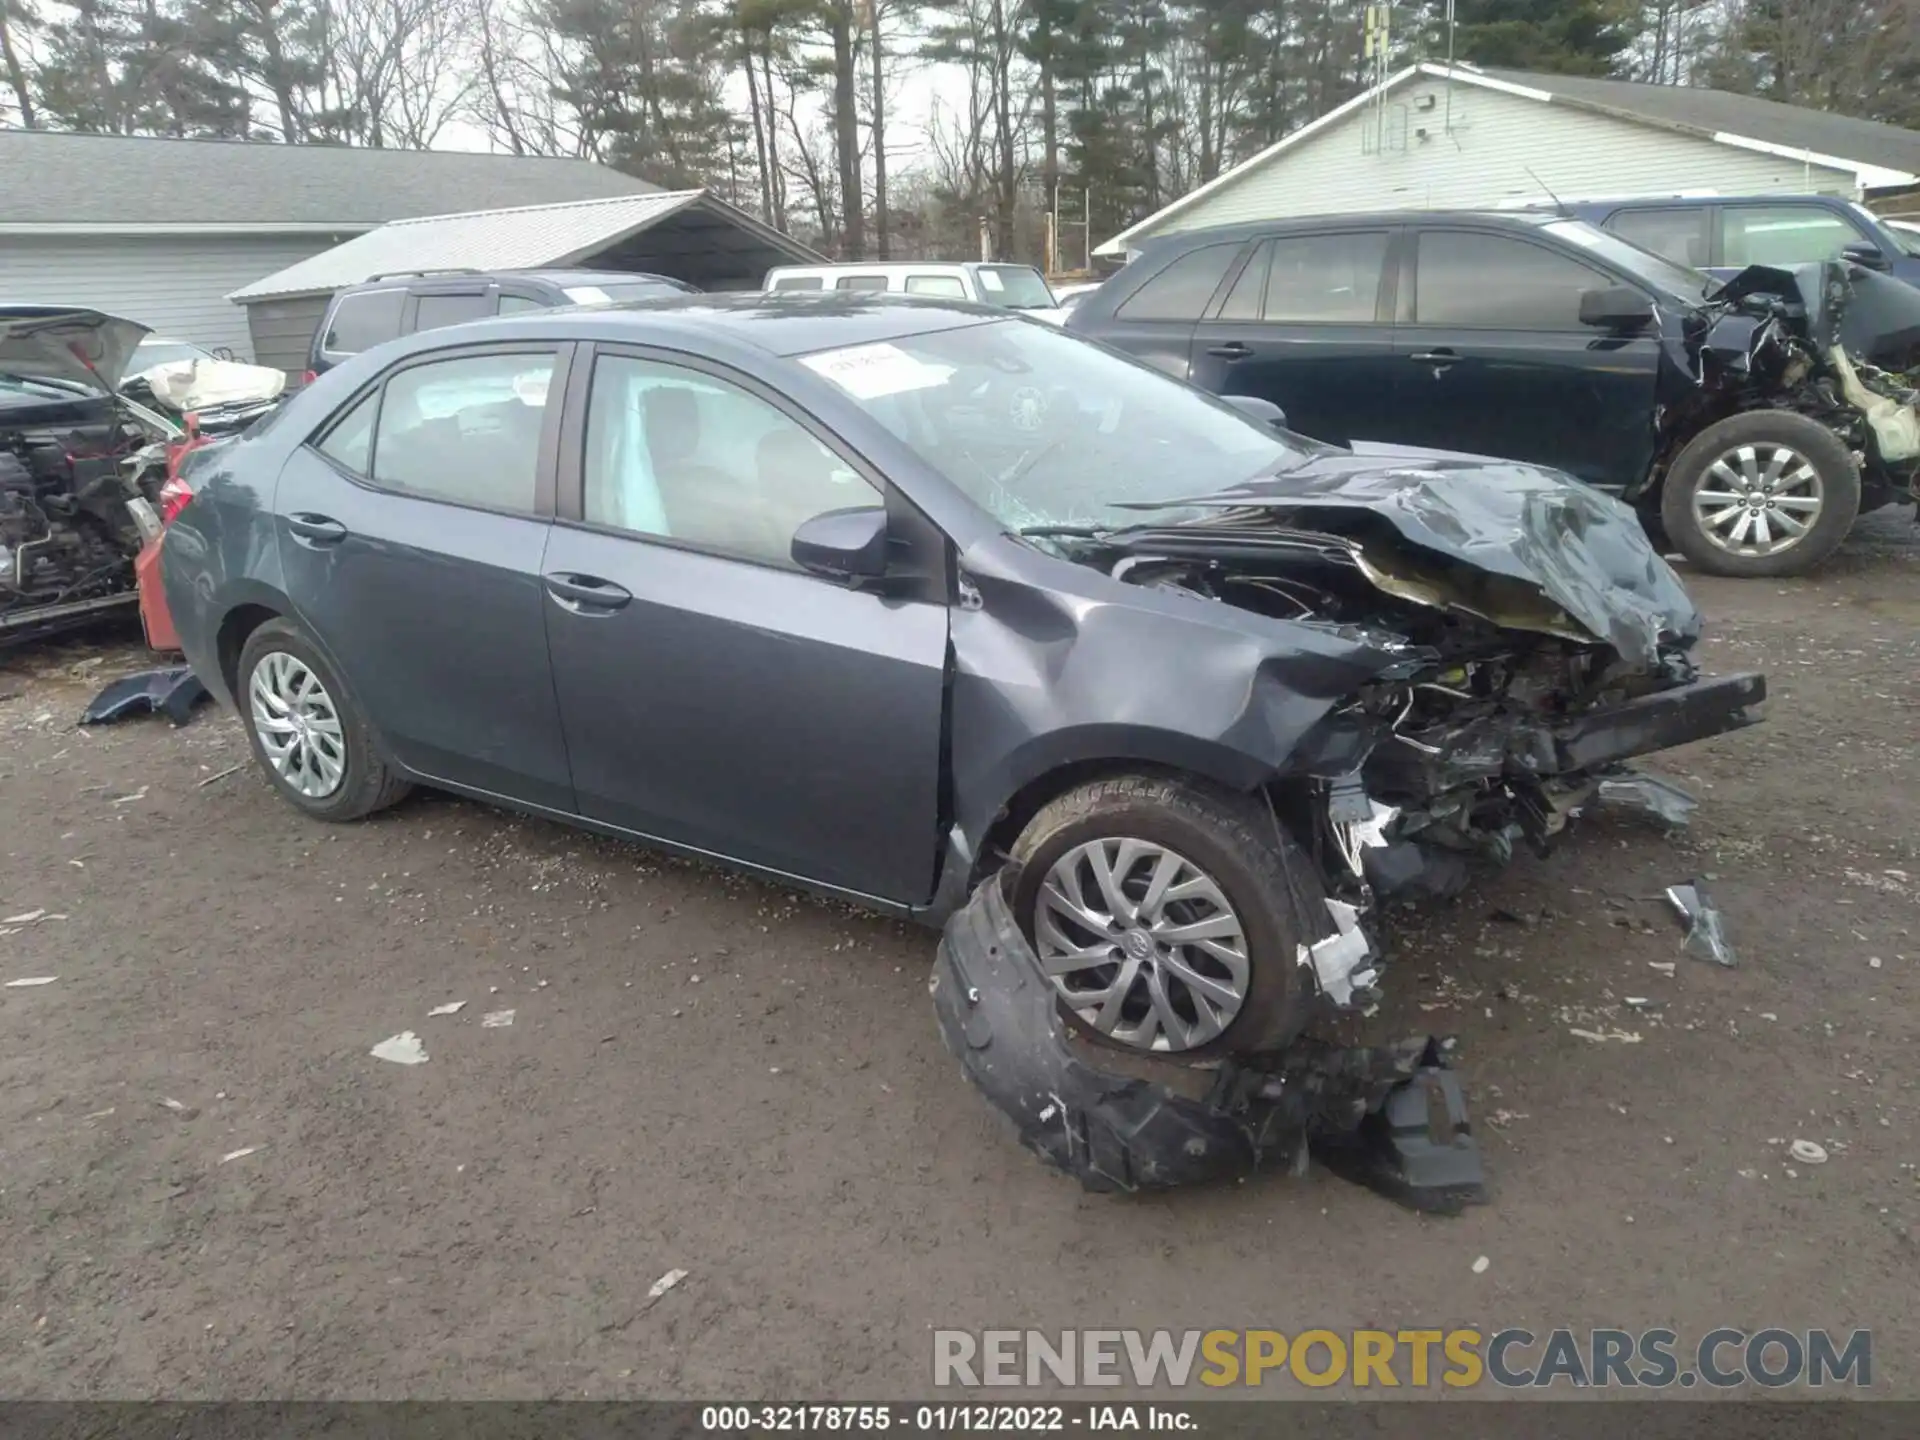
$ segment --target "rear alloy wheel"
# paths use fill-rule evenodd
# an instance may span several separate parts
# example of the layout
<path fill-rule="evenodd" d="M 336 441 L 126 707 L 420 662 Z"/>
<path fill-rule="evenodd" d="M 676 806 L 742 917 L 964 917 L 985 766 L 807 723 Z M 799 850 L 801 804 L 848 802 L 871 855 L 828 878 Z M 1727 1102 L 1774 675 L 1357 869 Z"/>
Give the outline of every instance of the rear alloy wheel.
<path fill-rule="evenodd" d="M 410 783 L 389 769 L 376 750 L 371 730 L 343 681 L 302 629 L 284 619 L 264 622 L 248 638 L 237 663 L 235 692 L 255 757 L 277 793 L 301 811 L 323 821 L 344 821 L 360 818 L 397 801 L 409 791 Z"/>
<path fill-rule="evenodd" d="M 1707 428 L 1678 456 L 1665 481 L 1662 509 L 1665 528 L 1678 548 L 1705 572 L 1729 576 L 1781 576 L 1801 573 L 1832 553 L 1850 529 L 1861 505 L 1860 475 L 1845 444 L 1823 425 L 1792 412 L 1764 412 L 1736 416 Z"/>
<path fill-rule="evenodd" d="M 1132 775 L 1093 782 L 1067 792 L 1040 809 L 1013 846 L 1010 895 L 1016 917 L 1057 993 L 1062 1013 L 1091 1037 L 1130 1051 L 1191 1057 L 1269 1052 L 1287 1046 L 1304 1030 L 1317 998 L 1311 969 L 1300 964 L 1301 946 L 1321 941 L 1334 929 L 1318 870 L 1261 801 L 1186 778 Z"/>

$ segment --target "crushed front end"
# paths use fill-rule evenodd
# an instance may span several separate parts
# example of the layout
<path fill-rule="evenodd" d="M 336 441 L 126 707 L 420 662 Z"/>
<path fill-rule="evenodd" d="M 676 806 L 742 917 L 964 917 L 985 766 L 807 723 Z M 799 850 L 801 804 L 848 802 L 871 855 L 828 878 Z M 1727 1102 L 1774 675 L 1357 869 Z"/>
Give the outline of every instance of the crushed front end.
<path fill-rule="evenodd" d="M 1196 503 L 1193 518 L 1107 537 L 1103 560 L 1118 577 L 1302 624 L 1341 627 L 1399 658 L 1335 707 L 1300 744 L 1268 792 L 1279 817 L 1312 842 L 1328 897 L 1323 937 L 1301 948 L 1324 1000 L 1336 1009 L 1368 1007 L 1381 974 L 1378 951 L 1364 921 L 1377 903 L 1452 895 L 1466 883 L 1475 862 L 1505 863 L 1522 846 L 1543 854 L 1629 760 L 1755 724 L 1767 688 L 1760 674 L 1703 678 L 1692 654 L 1700 629 L 1696 609 L 1627 506 L 1564 476 L 1521 465 L 1364 446 L 1313 461 L 1301 471 Z"/>

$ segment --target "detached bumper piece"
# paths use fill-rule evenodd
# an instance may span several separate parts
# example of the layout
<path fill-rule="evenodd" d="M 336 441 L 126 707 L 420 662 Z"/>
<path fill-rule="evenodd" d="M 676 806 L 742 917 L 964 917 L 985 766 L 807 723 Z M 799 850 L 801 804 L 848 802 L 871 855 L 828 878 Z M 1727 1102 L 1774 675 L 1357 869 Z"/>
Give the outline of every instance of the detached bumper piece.
<path fill-rule="evenodd" d="M 1024 1147 L 1094 1192 L 1153 1190 L 1240 1178 L 1267 1168 L 1302 1172 L 1315 1153 L 1335 1172 L 1416 1210 L 1451 1214 L 1488 1197 L 1461 1090 L 1436 1041 L 1426 1039 L 1386 1048 L 1336 1048 L 1305 1039 L 1277 1057 L 1226 1061 L 1208 1072 L 1071 1041 L 1052 990 L 996 882 L 988 881 L 948 923 L 935 962 L 929 987 L 944 1040 L 975 1087 L 1008 1118 Z M 1204 1094 L 1181 1094 L 1173 1081 L 1196 1081 Z"/>
<path fill-rule="evenodd" d="M 1765 676 L 1751 673 L 1699 681 L 1640 698 L 1615 708 L 1577 717 L 1554 728 L 1553 736 L 1556 767 L 1560 773 L 1596 768 L 1758 724 L 1761 717 L 1751 709 L 1766 699 Z"/>
<path fill-rule="evenodd" d="M 155 669 L 126 676 L 109 683 L 83 711 L 80 724 L 87 725 L 118 722 L 130 715 L 145 713 L 164 713 L 175 728 L 186 724 L 195 705 L 208 697 L 208 691 L 185 665 Z"/>

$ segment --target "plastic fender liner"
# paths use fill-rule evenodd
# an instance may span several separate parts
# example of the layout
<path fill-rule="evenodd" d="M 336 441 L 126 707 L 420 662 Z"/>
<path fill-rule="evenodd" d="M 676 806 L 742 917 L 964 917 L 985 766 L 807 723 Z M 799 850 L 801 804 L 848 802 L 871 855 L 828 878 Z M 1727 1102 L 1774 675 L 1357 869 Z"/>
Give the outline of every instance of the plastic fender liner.
<path fill-rule="evenodd" d="M 928 985 L 944 1040 L 973 1084 L 1010 1122 L 1020 1142 L 1050 1166 L 1073 1176 L 1090 1192 L 1135 1191 L 1238 1178 L 1264 1168 L 1304 1169 L 1312 1145 L 1337 1173 L 1419 1210 L 1452 1213 L 1487 1196 L 1457 1081 L 1430 1037 L 1382 1049 L 1342 1049 L 1304 1040 L 1279 1056 L 1221 1063 L 1210 1071 L 1113 1052 L 1112 1071 L 1096 1059 L 1108 1052 L 1070 1042 L 1057 1000 L 994 877 L 948 921 Z M 1180 1094 L 1168 1082 L 1120 1072 L 1156 1066 L 1206 1088 L 1202 1099 Z M 1426 1122 L 1436 1098 L 1448 1121 L 1438 1136 Z"/>

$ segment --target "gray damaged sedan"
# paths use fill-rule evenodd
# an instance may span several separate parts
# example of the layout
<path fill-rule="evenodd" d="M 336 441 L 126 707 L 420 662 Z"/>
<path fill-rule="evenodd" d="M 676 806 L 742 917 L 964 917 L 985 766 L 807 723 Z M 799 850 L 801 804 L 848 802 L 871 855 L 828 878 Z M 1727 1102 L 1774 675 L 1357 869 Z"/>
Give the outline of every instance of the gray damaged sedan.
<path fill-rule="evenodd" d="M 164 537 L 165 594 L 194 670 L 244 718 L 264 777 L 293 807 L 321 821 L 361 818 L 421 783 L 704 857 L 937 924 L 991 877 L 1067 1018 L 1113 1046 L 1186 1057 L 1278 1052 L 1327 1009 L 1368 1005 L 1384 969 L 1368 922 L 1381 901 L 1455 890 L 1473 862 L 1552 842 L 1625 759 L 1751 724 L 1763 679 L 1698 675 L 1698 614 L 1627 508 L 1562 475 L 1522 465 L 1416 451 L 1325 447 L 1056 328 L 956 303 L 756 295 L 536 314 L 438 329 L 379 347 L 324 375 L 259 427 L 192 456 L 182 478 L 193 494 Z"/>

